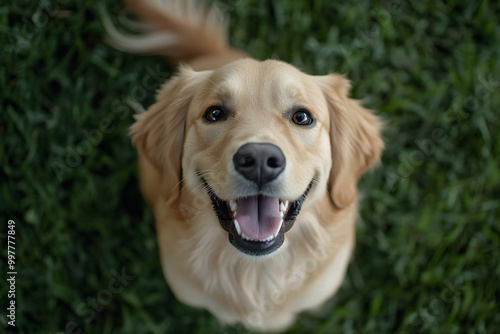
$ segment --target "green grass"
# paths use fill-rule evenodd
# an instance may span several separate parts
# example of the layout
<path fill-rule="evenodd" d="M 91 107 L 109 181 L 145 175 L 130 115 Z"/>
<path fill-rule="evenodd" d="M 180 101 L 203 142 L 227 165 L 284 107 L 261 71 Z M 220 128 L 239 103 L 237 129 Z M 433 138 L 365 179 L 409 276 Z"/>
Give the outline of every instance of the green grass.
<path fill-rule="evenodd" d="M 499 283 L 500 271 L 500 229 L 498 219 L 500 207 L 500 114 L 500 5 L 494 1 L 307 1 L 275 1 L 240 0 L 224 2 L 223 7 L 231 17 L 230 41 L 259 59 L 274 58 L 285 60 L 312 74 L 345 73 L 352 82 L 354 97 L 364 99 L 366 106 L 377 110 L 388 126 L 384 133 L 387 146 L 380 167 L 363 178 L 359 186 L 364 191 L 354 259 L 340 292 L 317 313 L 302 315 L 288 333 L 500 333 Z M 124 54 L 106 45 L 101 21 L 104 11 L 117 18 L 123 5 L 117 1 L 11 1 L 0 5 L 0 208 L 2 223 L 0 267 L 0 323 L 6 324 L 7 219 L 16 221 L 16 324 L 19 333 L 71 333 L 72 326 L 85 333 L 248 333 L 243 327 L 222 328 L 209 313 L 188 307 L 176 301 L 166 284 L 160 268 L 152 215 L 139 194 L 136 172 L 136 154 L 127 135 L 134 111 L 126 102 L 128 94 L 147 107 L 153 100 L 154 90 L 139 91 L 149 69 L 171 72 L 162 59 Z M 136 277 L 118 285 L 112 270 L 119 271 Z M 53 166 L 66 166 L 59 178 Z M 92 133 L 91 141 L 83 132 Z"/>

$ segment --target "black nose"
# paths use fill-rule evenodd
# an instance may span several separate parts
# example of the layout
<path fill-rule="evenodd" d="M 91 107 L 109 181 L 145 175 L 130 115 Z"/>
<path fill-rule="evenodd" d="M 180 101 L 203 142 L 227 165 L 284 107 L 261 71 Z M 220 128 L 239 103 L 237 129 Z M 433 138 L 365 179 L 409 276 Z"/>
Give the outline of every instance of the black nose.
<path fill-rule="evenodd" d="M 237 152 L 233 157 L 233 162 L 236 170 L 247 179 L 256 183 L 260 189 L 265 184 L 275 179 L 285 168 L 286 160 L 280 148 L 272 144 L 266 143 L 250 143 L 241 146 Z"/>

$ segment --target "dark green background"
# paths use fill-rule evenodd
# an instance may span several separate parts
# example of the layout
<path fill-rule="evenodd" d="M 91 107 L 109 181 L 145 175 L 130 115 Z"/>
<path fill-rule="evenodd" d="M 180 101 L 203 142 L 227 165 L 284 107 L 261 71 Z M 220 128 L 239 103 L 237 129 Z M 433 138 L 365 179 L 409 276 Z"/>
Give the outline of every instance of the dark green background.
<path fill-rule="evenodd" d="M 376 109 L 388 125 L 384 133 L 386 144 L 381 166 L 364 177 L 359 186 L 364 191 L 355 256 L 340 292 L 317 313 L 301 316 L 288 333 L 500 333 L 499 290 L 498 286 L 500 234 L 498 212 L 500 205 L 499 131 L 500 47 L 500 5 L 495 1 L 325 1 L 272 1 L 242 0 L 223 2 L 224 11 L 231 17 L 229 34 L 232 44 L 245 50 L 258 59 L 275 58 L 287 61 L 312 74 L 345 73 L 353 83 L 352 96 L 363 99 L 368 107 Z M 136 156 L 127 135 L 134 110 L 125 103 L 129 94 L 146 107 L 153 101 L 154 90 L 138 91 L 149 69 L 172 72 L 161 58 L 125 54 L 106 45 L 101 18 L 108 12 L 116 24 L 123 5 L 116 1 L 6 1 L 0 5 L 0 208 L 2 223 L 0 267 L 1 324 L 6 323 L 6 220 L 16 221 L 17 328 L 20 333 L 60 333 L 73 326 L 85 333 L 248 333 L 241 327 L 221 327 L 209 313 L 187 307 L 176 301 L 165 282 L 160 268 L 152 215 L 137 190 Z M 113 270 L 135 276 L 114 293 L 106 293 L 114 277 Z M 73 165 L 58 179 L 53 166 L 69 165 Z M 97 298 L 96 311 L 92 311 L 92 298 Z M 92 132 L 94 144 L 84 135 Z"/>

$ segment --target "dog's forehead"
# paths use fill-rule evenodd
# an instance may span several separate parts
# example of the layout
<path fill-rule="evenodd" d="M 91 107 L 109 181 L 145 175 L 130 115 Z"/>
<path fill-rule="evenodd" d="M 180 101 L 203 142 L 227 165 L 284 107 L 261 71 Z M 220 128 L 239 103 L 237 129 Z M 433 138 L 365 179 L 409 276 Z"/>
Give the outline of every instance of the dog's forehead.
<path fill-rule="evenodd" d="M 251 105 L 264 107 L 287 108 L 295 105 L 306 106 L 320 103 L 324 101 L 323 93 L 312 77 L 303 73 L 291 65 L 277 60 L 267 60 L 262 62 L 251 59 L 242 59 L 229 64 L 213 72 L 207 83 L 210 87 L 209 91 L 214 99 L 233 105 Z"/>

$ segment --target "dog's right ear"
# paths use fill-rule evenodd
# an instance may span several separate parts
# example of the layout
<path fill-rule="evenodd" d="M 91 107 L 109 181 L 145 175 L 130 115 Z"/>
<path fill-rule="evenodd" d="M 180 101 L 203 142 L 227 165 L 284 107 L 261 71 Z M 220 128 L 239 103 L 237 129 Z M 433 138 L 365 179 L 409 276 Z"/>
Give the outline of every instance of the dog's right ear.
<path fill-rule="evenodd" d="M 204 72 L 196 72 L 186 66 L 180 68 L 180 73 L 163 85 L 156 97 L 156 102 L 144 113 L 136 115 L 136 121 L 131 127 L 132 143 L 145 158 L 156 168 L 161 181 L 157 186 L 161 187 L 160 194 L 167 203 L 172 203 L 178 196 L 180 192 L 182 172 L 181 165 L 184 141 L 186 117 L 193 96 Z"/>

